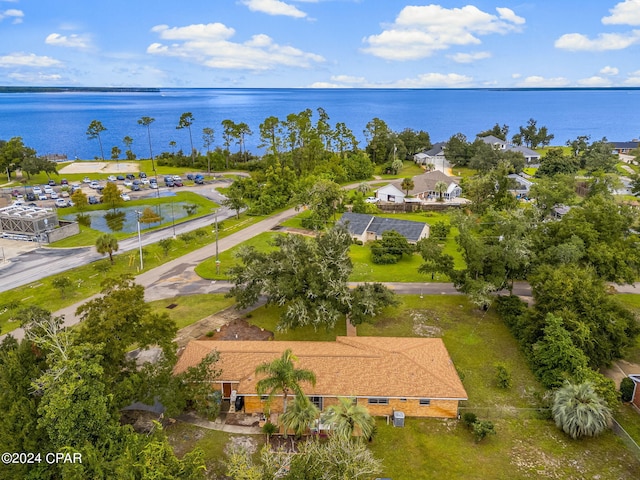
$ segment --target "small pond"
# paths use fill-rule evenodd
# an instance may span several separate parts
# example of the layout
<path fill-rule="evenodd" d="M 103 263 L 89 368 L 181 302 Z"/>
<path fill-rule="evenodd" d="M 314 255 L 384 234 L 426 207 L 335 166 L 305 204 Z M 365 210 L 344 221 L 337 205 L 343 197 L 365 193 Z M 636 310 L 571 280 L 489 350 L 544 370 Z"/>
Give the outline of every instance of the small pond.
<path fill-rule="evenodd" d="M 136 211 L 142 212 L 146 208 L 151 208 L 154 212 L 162 217 L 162 221 L 157 223 L 147 224 L 141 223 L 140 227 L 143 232 L 148 229 L 162 224 L 171 225 L 173 220 L 177 221 L 187 216 L 184 206 L 189 205 L 189 202 L 177 202 L 173 203 L 160 205 L 140 205 L 133 207 L 122 207 L 117 209 L 124 214 L 123 228 L 120 232 L 131 233 L 137 231 L 137 218 Z M 98 210 L 86 212 L 91 218 L 91 228 L 106 233 L 112 233 L 112 231 L 108 226 L 104 215 L 111 211 L 110 210 Z M 76 214 L 60 216 L 63 220 L 72 221 L 76 221 Z"/>

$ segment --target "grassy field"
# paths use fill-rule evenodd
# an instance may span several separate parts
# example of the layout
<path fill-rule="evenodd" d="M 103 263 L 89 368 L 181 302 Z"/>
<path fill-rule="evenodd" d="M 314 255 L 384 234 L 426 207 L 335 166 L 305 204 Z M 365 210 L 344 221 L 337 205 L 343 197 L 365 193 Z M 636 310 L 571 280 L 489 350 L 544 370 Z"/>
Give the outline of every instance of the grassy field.
<path fill-rule="evenodd" d="M 153 312 L 160 313 L 167 313 L 171 319 L 175 321 L 178 329 L 185 327 L 199 321 L 208 316 L 230 307 L 235 304 L 234 298 L 228 298 L 223 294 L 204 294 L 202 295 L 193 295 L 170 298 L 152 302 L 149 302 Z M 173 304 L 178 306 L 170 309 L 166 307 Z"/>
<path fill-rule="evenodd" d="M 370 248 L 365 245 L 354 245 L 350 249 L 350 254 L 353 264 L 353 271 L 350 277 L 350 281 L 358 282 L 365 281 L 388 282 L 449 282 L 448 276 L 436 274 L 433 281 L 430 276 L 418 273 L 417 269 L 422 263 L 422 257 L 417 253 L 410 256 L 405 256 L 398 264 L 386 265 L 376 265 L 371 262 Z M 232 249 L 220 255 L 221 268 L 220 273 L 216 273 L 215 259 L 208 259 L 196 267 L 196 271 L 202 278 L 223 280 L 228 278 L 227 271 L 229 267 L 236 264 L 235 253 L 241 246 L 238 245 Z M 420 212 L 418 213 L 396 214 L 378 214 L 382 217 L 394 218 L 428 223 L 433 224 L 439 220 L 449 224 L 450 218 L 446 212 Z M 451 232 L 447 238 L 444 247 L 444 252 L 453 256 L 455 268 L 464 269 L 464 262 L 455 241 L 458 229 L 452 228 Z M 264 251 L 268 248 L 269 241 L 275 234 L 270 231 L 242 244 L 254 246 L 259 250 Z M 293 228 L 302 228 L 301 219 L 309 215 L 309 212 L 303 212 L 283 222 L 282 226 Z"/>
<path fill-rule="evenodd" d="M 497 434 L 477 443 L 463 424 L 455 420 L 406 418 L 405 428 L 394 428 L 379 418 L 377 435 L 369 446 L 375 456 L 383 460 L 384 470 L 380 476 L 395 479 L 522 479 L 539 478 L 586 479 L 630 479 L 640 477 L 640 462 L 632 456 L 618 437 L 610 431 L 597 438 L 573 441 L 555 427 L 552 421 L 538 418 L 535 409 L 539 405 L 534 394 L 543 390 L 533 377 L 514 340 L 502 322 L 493 311 L 479 312 L 462 296 L 401 296 L 401 305 L 388 309 L 372 323 L 358 326 L 358 335 L 403 336 L 416 336 L 426 331 L 442 337 L 461 376 L 469 397 L 461 406 L 463 411 L 473 411 L 482 419 L 490 419 L 495 425 Z M 212 471 L 221 473 L 224 446 L 232 440 L 228 434 L 199 429 L 178 423 L 167 430 L 178 455 L 195 446 L 204 447 L 207 463 Z M 275 332 L 275 340 L 330 340 L 345 333 L 341 326 L 333 331 Z M 247 321 L 273 332 L 281 309 L 262 307 L 253 312 Z M 509 389 L 500 389 L 495 384 L 493 363 L 505 362 L 512 376 L 513 386 Z M 640 432 L 637 414 L 623 410 L 621 418 L 628 430 Z M 264 438 L 255 435 L 254 439 L 260 446 Z"/>
<path fill-rule="evenodd" d="M 107 259 L 67 271 L 2 293 L 2 305 L 10 305 L 17 308 L 0 309 L 0 334 L 6 333 L 20 326 L 12 319 L 18 307 L 37 305 L 53 312 L 73 304 L 99 292 L 101 283 L 106 277 L 124 274 L 136 275 L 140 273 L 139 266 L 139 258 L 136 250 L 114 256 L 115 264 L 111 266 Z M 144 248 L 144 272 L 211 243 L 216 239 L 209 228 L 203 228 L 186 236 L 180 235 L 172 244 L 167 256 L 156 243 Z M 224 221 L 224 227 L 220 232 L 221 237 L 227 236 L 251 224 L 256 223 L 264 218 L 241 215 L 240 220 L 232 219 Z M 63 277 L 69 278 L 73 286 L 63 293 L 53 286 L 54 280 Z"/>

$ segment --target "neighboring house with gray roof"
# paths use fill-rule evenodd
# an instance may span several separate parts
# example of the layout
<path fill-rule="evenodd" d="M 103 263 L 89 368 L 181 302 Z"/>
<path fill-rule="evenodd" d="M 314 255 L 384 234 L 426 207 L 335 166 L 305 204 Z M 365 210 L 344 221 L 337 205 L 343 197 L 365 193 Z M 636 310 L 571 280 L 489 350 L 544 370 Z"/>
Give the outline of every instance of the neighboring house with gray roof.
<path fill-rule="evenodd" d="M 540 163 L 541 155 L 535 151 L 524 146 L 519 146 L 513 145 L 499 138 L 492 135 L 484 137 L 476 137 L 485 143 L 490 145 L 499 150 L 506 151 L 513 151 L 521 153 L 525 158 L 527 165 L 536 165 Z"/>
<path fill-rule="evenodd" d="M 419 222 L 390 218 L 377 217 L 373 215 L 345 212 L 337 223 L 346 225 L 352 237 L 364 243 L 381 239 L 383 232 L 393 230 L 399 233 L 405 237 L 409 243 L 415 243 L 422 238 L 426 238 L 429 236 L 430 228 L 429 224 Z"/>
<path fill-rule="evenodd" d="M 439 142 L 434 144 L 430 150 L 425 151 L 415 154 L 413 158 L 415 163 L 420 165 L 424 165 L 433 164 L 434 166 L 438 163 L 443 163 L 445 159 L 445 155 L 444 150 L 446 146 L 446 142 Z"/>
<path fill-rule="evenodd" d="M 616 154 L 629 154 L 633 150 L 639 147 L 639 142 L 636 140 L 628 142 L 610 142 L 613 147 L 612 151 Z"/>
<path fill-rule="evenodd" d="M 528 196 L 531 188 L 534 184 L 533 182 L 517 174 L 510 174 L 506 176 L 513 180 L 515 185 L 513 189 L 511 189 L 514 193 L 526 196 Z"/>

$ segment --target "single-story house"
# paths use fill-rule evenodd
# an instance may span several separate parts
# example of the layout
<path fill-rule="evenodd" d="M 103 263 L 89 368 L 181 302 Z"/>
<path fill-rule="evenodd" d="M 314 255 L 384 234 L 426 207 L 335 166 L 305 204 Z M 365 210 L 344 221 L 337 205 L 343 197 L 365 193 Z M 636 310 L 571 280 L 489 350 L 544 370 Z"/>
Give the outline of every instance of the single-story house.
<path fill-rule="evenodd" d="M 444 344 L 440 338 L 354 337 L 337 337 L 336 342 L 296 341 L 222 341 L 200 340 L 190 342 L 177 362 L 174 372 L 178 373 L 198 364 L 208 353 L 219 351 L 220 360 L 215 367 L 222 371 L 212 388 L 221 392 L 224 400 L 241 397 L 245 414 L 262 413 L 268 408 L 270 413 L 281 413 L 283 408 L 283 394 L 276 395 L 268 406 L 266 396 L 258 396 L 255 385 L 262 377 L 255 375 L 255 367 L 280 357 L 289 348 L 298 359 L 295 363 L 296 368 L 311 370 L 316 375 L 316 385 L 301 383 L 302 390 L 320 410 L 337 403 L 339 397 L 348 397 L 367 408 L 371 414 L 377 416 L 392 415 L 394 411 L 403 412 L 406 416 L 421 417 L 455 418 L 458 414 L 458 401 L 467 400 L 467 394 Z"/>
<path fill-rule="evenodd" d="M 443 199 L 452 200 L 460 196 L 462 191 L 455 178 L 451 177 L 440 171 L 435 170 L 413 177 L 414 188 L 409 191 L 409 195 L 424 200 L 431 198 L 438 198 L 439 194 L 435 187 L 438 182 L 445 182 L 446 188 L 442 195 Z M 397 189 L 401 189 L 402 180 L 394 181 L 391 185 L 395 186 Z"/>
<path fill-rule="evenodd" d="M 629 375 L 629 377 L 634 383 L 634 389 L 631 402 L 637 407 L 640 408 L 640 374 L 633 374 Z"/>
<path fill-rule="evenodd" d="M 393 184 L 388 184 L 376 190 L 375 194 L 377 198 L 384 202 L 397 203 L 403 203 L 405 196 L 405 192 L 401 190 Z"/>
<path fill-rule="evenodd" d="M 443 163 L 445 159 L 445 154 L 444 150 L 446 146 L 447 142 L 438 142 L 432 146 L 432 148 L 426 151 L 420 152 L 414 155 L 413 158 L 415 163 L 421 165 L 426 165 L 430 164 L 435 165 Z"/>
<path fill-rule="evenodd" d="M 628 142 L 610 142 L 613 147 L 613 153 L 618 154 L 629 154 L 633 150 L 638 148 L 640 143 L 636 140 Z"/>
<path fill-rule="evenodd" d="M 541 155 L 535 151 L 525 146 L 521 146 L 513 145 L 499 138 L 492 135 L 484 137 L 476 137 L 480 140 L 492 146 L 497 149 L 505 151 L 513 151 L 521 153 L 524 157 L 527 164 L 529 165 L 536 164 L 536 165 L 540 163 Z"/>
<path fill-rule="evenodd" d="M 516 174 L 510 174 L 506 176 L 513 180 L 515 185 L 512 191 L 516 194 L 528 196 L 530 189 L 534 184 L 533 182 L 527 179 L 520 175 Z"/>
<path fill-rule="evenodd" d="M 430 226 L 426 223 L 390 218 L 377 217 L 373 215 L 348 212 L 343 214 L 338 223 L 346 225 L 352 237 L 365 243 L 369 241 L 378 240 L 382 238 L 382 234 L 386 231 L 394 230 L 404 236 L 409 243 L 415 243 L 422 238 L 428 238 L 430 231 Z"/>

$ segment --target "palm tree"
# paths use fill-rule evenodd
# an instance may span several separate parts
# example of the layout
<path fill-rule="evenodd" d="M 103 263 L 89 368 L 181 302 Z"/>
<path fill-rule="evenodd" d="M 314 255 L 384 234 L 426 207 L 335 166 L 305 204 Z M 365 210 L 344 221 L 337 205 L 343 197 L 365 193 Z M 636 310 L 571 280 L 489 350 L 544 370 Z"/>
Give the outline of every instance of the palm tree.
<path fill-rule="evenodd" d="M 150 150 L 150 158 L 152 162 L 152 171 L 156 172 L 155 171 L 154 158 L 153 158 L 151 138 L 150 131 L 150 124 L 156 120 L 152 117 L 144 116 L 137 121 L 138 124 L 147 128 L 149 148 Z"/>
<path fill-rule="evenodd" d="M 305 433 L 317 418 L 319 414 L 319 410 L 309 399 L 305 394 L 297 394 L 291 408 L 290 408 L 280 416 L 280 422 L 284 429 L 286 435 L 289 430 L 293 430 L 297 438 Z"/>
<path fill-rule="evenodd" d="M 190 112 L 184 112 L 180 117 L 178 125 L 175 129 L 181 129 L 188 128 L 191 148 L 192 163 L 195 164 L 195 153 L 193 145 L 191 126 L 193 124 L 194 120 L 193 114 Z"/>
<path fill-rule="evenodd" d="M 587 382 L 577 385 L 566 382 L 555 394 L 552 409 L 553 417 L 557 426 L 574 439 L 584 436 L 595 436 L 603 432 L 610 424 L 612 415 L 605 401 L 597 395 L 591 383 Z"/>
<path fill-rule="evenodd" d="M 90 121 L 90 123 L 86 132 L 87 137 L 91 140 L 96 138 L 98 139 L 101 153 L 101 157 L 104 162 L 104 158 L 105 160 L 103 148 L 100 135 L 102 132 L 107 130 L 100 121 L 96 120 Z"/>
<path fill-rule="evenodd" d="M 118 242 L 115 236 L 110 234 L 103 234 L 97 238 L 96 243 L 96 249 L 98 253 L 103 254 L 108 254 L 112 264 L 114 263 L 113 256 L 114 252 L 118 251 L 119 247 Z"/>
<path fill-rule="evenodd" d="M 312 371 L 303 369 L 296 369 L 293 362 L 297 360 L 291 349 L 286 349 L 280 358 L 274 359 L 273 361 L 264 363 L 258 366 L 255 371 L 256 375 L 263 374 L 267 376 L 256 383 L 256 390 L 259 395 L 263 395 L 268 392 L 270 402 L 277 392 L 283 393 L 283 412 L 286 412 L 288 393 L 293 392 L 297 395 L 302 393 L 300 382 L 308 382 L 315 386 L 316 380 L 315 374 Z"/>
<path fill-rule="evenodd" d="M 437 181 L 434 187 L 435 191 L 435 192 L 439 194 L 439 196 L 438 201 L 442 201 L 444 199 L 442 197 L 444 192 L 446 192 L 448 186 L 447 185 L 444 181 Z"/>
<path fill-rule="evenodd" d="M 354 434 L 357 429 L 361 431 L 364 438 L 370 438 L 373 433 L 375 426 L 375 421 L 365 406 L 358 405 L 353 399 L 341 397 L 338 404 L 329 406 L 324 413 L 322 422 L 330 425 L 333 433 L 343 438 L 348 439 Z"/>
<path fill-rule="evenodd" d="M 410 178 L 404 178 L 401 184 L 401 187 L 405 192 L 407 196 L 409 195 L 409 191 L 413 189 L 415 185 L 414 184 L 413 180 Z"/>

